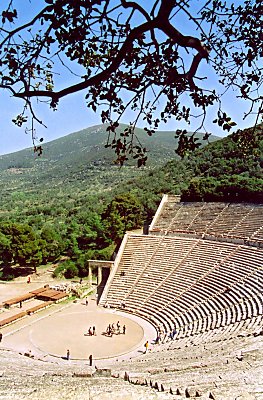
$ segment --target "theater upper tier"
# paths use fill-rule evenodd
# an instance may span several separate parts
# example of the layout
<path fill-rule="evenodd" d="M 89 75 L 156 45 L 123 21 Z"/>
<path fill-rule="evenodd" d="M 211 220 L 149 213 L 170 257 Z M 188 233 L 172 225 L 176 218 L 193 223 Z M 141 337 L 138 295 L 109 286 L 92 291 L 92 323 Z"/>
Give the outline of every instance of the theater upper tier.
<path fill-rule="evenodd" d="M 161 203 L 149 229 L 150 234 L 154 234 L 183 236 L 187 234 L 187 236 L 200 237 L 204 239 L 230 241 L 234 243 L 263 247 L 263 205 L 250 203 L 197 202 L 196 203 L 178 202 L 178 196 L 172 196 L 164 195 Z"/>

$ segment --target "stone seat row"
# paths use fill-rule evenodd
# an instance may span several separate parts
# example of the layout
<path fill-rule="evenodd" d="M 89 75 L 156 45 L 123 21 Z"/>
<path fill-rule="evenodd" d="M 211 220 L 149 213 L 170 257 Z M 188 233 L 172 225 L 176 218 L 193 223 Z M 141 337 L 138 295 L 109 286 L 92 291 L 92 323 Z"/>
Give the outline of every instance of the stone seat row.
<path fill-rule="evenodd" d="M 122 259 L 120 263 L 124 276 L 117 272 L 112 282 L 107 298 L 107 304 L 113 307 L 118 307 L 121 303 L 125 303 L 126 309 L 142 317 L 150 320 L 156 327 L 160 326 L 168 334 L 175 325 L 187 327 L 182 335 L 193 334 L 227 325 L 262 314 L 262 291 L 263 282 L 262 275 L 263 253 L 260 249 L 226 243 L 209 243 L 203 240 L 189 239 L 188 251 L 183 257 L 179 258 L 180 253 L 176 247 L 179 242 L 182 249 L 184 238 L 168 239 L 159 237 L 154 255 L 137 269 L 133 269 L 129 260 L 127 266 Z M 168 249 L 171 253 L 168 259 L 169 265 L 161 265 L 165 255 L 159 253 Z M 127 239 L 126 253 L 134 250 L 134 246 L 130 244 L 135 240 L 131 237 Z M 147 243 L 152 237 L 141 237 L 141 247 L 147 248 Z M 130 280 L 126 277 L 132 270 Z M 127 268 L 127 275 L 124 273 Z"/>
<path fill-rule="evenodd" d="M 194 291 L 186 292 L 180 297 L 173 299 L 168 303 L 165 291 L 162 297 L 159 292 L 157 296 L 148 301 L 148 304 L 143 306 L 133 300 L 133 307 L 136 307 L 140 310 L 145 308 L 150 309 L 154 312 L 159 312 L 164 314 L 168 312 L 172 315 L 177 315 L 181 313 L 190 313 L 191 310 L 198 308 L 202 310 L 201 312 L 198 318 L 203 318 L 207 315 L 222 310 L 229 310 L 234 309 L 235 320 L 246 317 L 250 317 L 255 315 L 262 314 L 262 298 L 259 291 L 255 291 L 248 289 L 246 290 L 242 287 L 243 292 L 239 291 L 239 287 L 232 287 L 229 293 L 221 290 L 210 296 L 208 290 L 206 297 L 202 297 L 206 291 L 202 288 L 200 292 L 197 286 Z M 205 306 L 205 312 L 201 309 Z M 130 301 L 128 301 L 128 305 L 130 305 Z"/>
<path fill-rule="evenodd" d="M 222 237 L 244 238 L 247 239 L 252 238 L 261 241 L 263 240 L 263 229 L 262 212 L 263 208 L 261 205 L 247 204 L 211 203 L 178 203 L 168 197 L 161 210 L 158 217 L 150 227 L 150 232 L 167 231 L 175 232 L 179 231 L 197 234 L 203 234 L 222 235 Z"/>

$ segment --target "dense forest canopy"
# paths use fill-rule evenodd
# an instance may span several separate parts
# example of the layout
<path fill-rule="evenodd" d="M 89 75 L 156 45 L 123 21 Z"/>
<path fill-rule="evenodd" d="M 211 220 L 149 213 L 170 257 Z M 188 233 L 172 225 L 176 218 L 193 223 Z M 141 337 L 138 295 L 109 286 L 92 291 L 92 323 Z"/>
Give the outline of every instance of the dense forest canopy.
<path fill-rule="evenodd" d="M 19 127 L 26 123 L 29 115 L 32 119 L 31 132 L 34 140 L 34 122 L 44 124 L 38 115 L 35 100 L 47 102 L 51 108 L 56 109 L 61 98 L 85 89 L 87 106 L 100 114 L 102 123 L 108 123 L 108 145 L 114 148 L 121 164 L 129 157 L 137 158 L 139 166 L 145 164 L 147 157 L 145 148 L 136 139 L 134 129 L 138 121 L 143 121 L 146 132 L 151 136 L 160 124 L 171 118 L 189 123 L 197 118 L 206 138 L 205 121 L 209 107 L 213 109 L 215 115 L 212 119 L 227 132 L 236 124 L 225 111 L 222 103 L 224 92 L 234 88 L 237 98 L 245 99 L 249 104 L 247 114 L 255 114 L 255 124 L 259 123 L 262 115 L 262 40 L 262 3 L 255 0 L 240 2 L 206 0 L 202 1 L 149 0 L 140 2 L 123 0 L 38 0 L 37 5 L 16 0 L 1 1 L 2 23 L 0 29 L 0 88 L 23 101 L 21 113 L 13 120 Z M 178 129 L 180 155 L 184 155 L 188 148 L 193 149 L 198 147 L 198 142 L 193 136 L 187 137 L 184 130 Z M 132 111 L 131 124 L 118 136 L 116 132 L 119 122 L 128 109 Z M 206 78 L 213 70 L 224 90 L 207 87 Z M 40 154 L 43 148 L 34 141 L 36 151 Z M 34 14 L 28 12 L 28 7 L 33 7 Z"/>

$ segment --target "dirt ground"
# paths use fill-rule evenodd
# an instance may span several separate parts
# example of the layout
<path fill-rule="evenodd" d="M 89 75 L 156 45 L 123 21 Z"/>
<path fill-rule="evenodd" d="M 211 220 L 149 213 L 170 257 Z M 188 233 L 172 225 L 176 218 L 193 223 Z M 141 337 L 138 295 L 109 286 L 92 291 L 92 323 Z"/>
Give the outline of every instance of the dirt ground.
<path fill-rule="evenodd" d="M 28 285 L 27 282 L 28 276 L 22 277 L 17 278 L 12 281 L 0 281 L 0 304 L 5 300 L 27 293 L 31 290 L 37 289 L 45 284 L 53 285 L 57 283 L 61 282 L 61 279 L 54 279 L 52 276 L 53 270 L 56 268 L 51 266 L 39 269 L 38 272 L 30 275 L 30 282 Z"/>
<path fill-rule="evenodd" d="M 155 330 L 149 323 L 131 315 L 97 306 L 95 293 L 93 294 L 86 305 L 85 299 L 72 302 L 65 302 L 54 305 L 33 315 L 27 316 L 17 322 L 2 328 L 3 339 L 1 345 L 23 353 L 28 352 L 37 357 L 48 359 L 64 360 L 68 349 L 72 360 L 87 360 L 90 354 L 94 360 L 100 360 L 120 357 L 124 358 L 134 356 L 143 350 L 143 345 L 146 340 L 152 341 L 155 337 Z M 11 282 L 0 281 L 0 302 L 27 293 L 31 290 L 39 288 L 45 284 L 54 285 L 63 281 L 52 278 L 52 271 L 45 270 L 36 275 L 31 275 L 31 282 L 27 284 L 27 277 L 19 278 Z M 104 334 L 109 323 L 117 325 L 118 320 L 121 326 L 120 334 L 115 334 L 111 337 Z M 0 320 L 8 317 L 8 311 L 0 307 Z M 92 336 L 87 335 L 89 328 L 96 327 L 96 335 Z M 13 308 L 12 313 L 21 311 L 29 305 L 23 304 L 22 310 L 17 307 Z M 127 331 L 123 334 L 123 324 Z"/>

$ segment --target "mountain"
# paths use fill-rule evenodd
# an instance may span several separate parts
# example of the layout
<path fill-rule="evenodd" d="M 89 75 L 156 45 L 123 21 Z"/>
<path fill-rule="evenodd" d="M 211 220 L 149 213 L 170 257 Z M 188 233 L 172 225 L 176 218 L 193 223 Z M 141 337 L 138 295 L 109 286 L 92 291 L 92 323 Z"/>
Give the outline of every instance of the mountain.
<path fill-rule="evenodd" d="M 40 157 L 34 156 L 31 148 L 5 155 L 0 156 L 0 171 L 9 168 L 33 168 L 45 170 L 48 164 L 60 163 L 60 166 L 85 163 L 92 165 L 113 164 L 116 156 L 113 150 L 109 148 L 104 148 L 107 142 L 108 134 L 106 130 L 107 125 L 97 125 L 65 136 L 42 145 L 44 154 Z M 168 159 L 174 158 L 178 140 L 174 138 L 176 132 L 172 131 L 158 131 L 151 137 L 142 129 L 136 128 L 135 135 L 143 145 L 147 148 L 149 165 L 163 163 Z M 220 138 L 211 134 L 209 141 L 212 142 Z M 197 132 L 196 137 L 202 141 L 202 134 Z M 117 132 L 125 128 L 125 125 L 121 125 Z M 54 165 L 48 165 L 49 170 L 53 169 Z"/>
<path fill-rule="evenodd" d="M 98 125 L 66 136 L 43 145 L 43 154 L 39 157 L 33 153 L 33 149 L 27 149 L 7 155 L 0 156 L 0 189 L 4 197 L 19 192 L 26 193 L 49 192 L 54 189 L 71 192 L 85 189 L 91 193 L 97 193 L 101 191 L 111 189 L 113 185 L 119 184 L 127 179 L 140 175 L 146 170 L 162 165 L 175 157 L 175 150 L 177 142 L 172 131 L 158 131 L 150 138 L 143 129 L 136 129 L 136 136 L 148 151 L 148 160 L 146 168 L 139 169 L 135 168 L 136 160 L 130 160 L 122 169 L 114 163 L 116 156 L 113 150 L 105 147 L 108 135 L 106 131 L 107 125 Z M 211 136 L 210 141 L 218 140 L 216 136 Z M 120 128 L 125 128 L 124 124 Z"/>

